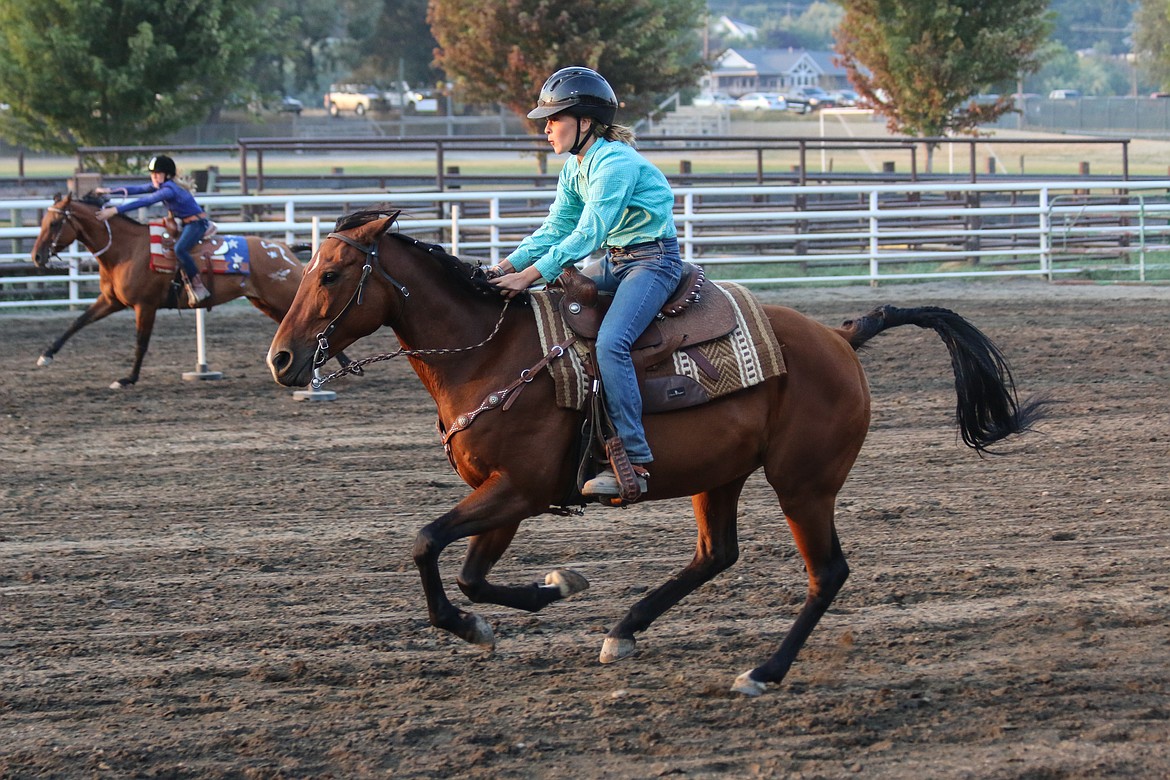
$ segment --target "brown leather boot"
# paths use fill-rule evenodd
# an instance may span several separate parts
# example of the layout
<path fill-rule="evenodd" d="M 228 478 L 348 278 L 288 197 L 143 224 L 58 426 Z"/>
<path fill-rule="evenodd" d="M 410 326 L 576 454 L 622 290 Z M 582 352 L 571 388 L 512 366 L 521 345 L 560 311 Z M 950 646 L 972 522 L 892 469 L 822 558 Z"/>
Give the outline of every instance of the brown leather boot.
<path fill-rule="evenodd" d="M 211 296 L 210 292 L 204 285 L 200 277 L 197 276 L 188 281 L 187 288 L 188 302 L 191 307 L 197 307 Z"/>

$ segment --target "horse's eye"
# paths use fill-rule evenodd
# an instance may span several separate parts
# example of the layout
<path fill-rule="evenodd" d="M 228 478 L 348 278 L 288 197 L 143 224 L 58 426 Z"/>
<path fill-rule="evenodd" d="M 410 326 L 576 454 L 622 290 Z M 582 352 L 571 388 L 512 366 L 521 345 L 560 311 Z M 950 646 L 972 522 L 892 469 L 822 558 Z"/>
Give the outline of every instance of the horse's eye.
<path fill-rule="evenodd" d="M 335 271 L 326 271 L 321 276 L 322 284 L 327 286 L 335 284 L 340 279 L 340 274 Z"/>

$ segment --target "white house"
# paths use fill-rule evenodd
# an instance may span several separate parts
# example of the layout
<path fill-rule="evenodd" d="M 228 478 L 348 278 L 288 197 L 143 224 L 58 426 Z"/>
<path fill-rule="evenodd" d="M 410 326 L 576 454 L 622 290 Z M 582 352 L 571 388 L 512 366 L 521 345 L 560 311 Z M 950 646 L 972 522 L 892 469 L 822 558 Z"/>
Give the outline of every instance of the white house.
<path fill-rule="evenodd" d="M 763 49 L 729 48 L 716 58 L 711 71 L 702 79 L 701 88 L 706 92 L 724 92 L 734 97 L 757 91 L 782 93 L 800 86 L 819 86 L 829 91 L 849 87 L 845 69 L 834 62 L 835 53 L 828 51 L 813 51 L 789 49 Z"/>

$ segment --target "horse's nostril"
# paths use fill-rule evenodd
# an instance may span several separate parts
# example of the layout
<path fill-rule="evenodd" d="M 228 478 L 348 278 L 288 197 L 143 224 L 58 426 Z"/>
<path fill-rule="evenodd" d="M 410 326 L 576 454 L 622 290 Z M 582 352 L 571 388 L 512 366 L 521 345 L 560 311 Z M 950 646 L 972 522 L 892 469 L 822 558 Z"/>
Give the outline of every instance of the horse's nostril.
<path fill-rule="evenodd" d="M 270 355 L 269 361 L 274 370 L 283 371 L 290 364 L 290 354 L 286 351 L 279 351 Z"/>

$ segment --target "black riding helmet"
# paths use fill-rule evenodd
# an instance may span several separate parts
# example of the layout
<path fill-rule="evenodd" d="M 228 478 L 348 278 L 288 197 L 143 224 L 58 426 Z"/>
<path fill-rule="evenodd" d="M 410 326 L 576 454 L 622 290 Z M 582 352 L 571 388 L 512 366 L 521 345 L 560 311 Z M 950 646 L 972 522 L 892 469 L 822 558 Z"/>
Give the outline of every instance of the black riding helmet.
<path fill-rule="evenodd" d="M 177 168 L 173 159 L 166 155 L 156 155 L 150 159 L 147 168 L 149 172 L 160 172 L 173 177 L 177 174 Z"/>
<path fill-rule="evenodd" d="M 607 81 L 593 69 L 577 66 L 560 69 L 547 79 L 541 90 L 536 107 L 526 115 L 531 119 L 541 119 L 551 117 L 562 112 L 574 117 L 593 119 L 590 129 L 582 139 L 579 134 L 569 153 L 576 155 L 598 126 L 608 126 L 613 124 L 618 104 L 615 93 Z"/>

